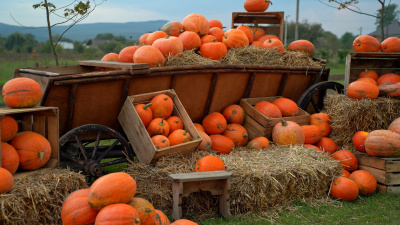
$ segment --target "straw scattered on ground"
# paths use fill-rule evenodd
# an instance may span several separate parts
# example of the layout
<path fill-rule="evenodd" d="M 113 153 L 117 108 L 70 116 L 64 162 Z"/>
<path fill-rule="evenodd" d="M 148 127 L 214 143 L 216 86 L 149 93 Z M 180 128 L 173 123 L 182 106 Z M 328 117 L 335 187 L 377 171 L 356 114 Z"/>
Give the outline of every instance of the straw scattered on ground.
<path fill-rule="evenodd" d="M 345 95 L 339 94 L 333 94 L 327 95 L 324 100 L 324 112 L 328 113 L 331 117 L 332 126 L 332 130 L 329 137 L 336 142 L 341 149 L 347 149 L 352 151 L 356 151 L 356 149 L 352 143 L 352 136 L 358 131 L 365 131 L 370 132 L 379 129 L 387 129 L 390 123 L 397 118 L 400 117 L 400 100 L 391 98 L 381 97 L 377 99 L 363 99 L 359 100 L 350 98 Z"/>
<path fill-rule="evenodd" d="M 76 190 L 88 187 L 87 186 L 84 176 L 79 173 L 72 172 L 68 170 L 59 168 L 52 169 L 44 169 L 32 172 L 30 174 L 20 178 L 15 179 L 13 190 L 6 194 L 0 194 L 0 224 L 19 224 L 23 225 L 28 224 L 61 224 L 61 218 L 60 216 L 62 203 L 69 194 Z"/>
<path fill-rule="evenodd" d="M 240 148 L 227 155 L 218 155 L 226 165 L 226 170 L 232 173 L 230 196 L 230 205 L 232 214 L 237 215 L 257 212 L 262 214 L 271 209 L 289 205 L 294 201 L 327 198 L 330 184 L 333 179 L 340 175 L 341 167 L 339 163 L 324 152 L 320 152 L 300 146 L 273 146 L 266 150 L 258 151 L 251 151 Z M 158 209 L 170 211 L 172 207 L 172 182 L 168 178 L 169 174 L 193 172 L 195 164 L 199 159 L 207 154 L 216 155 L 211 152 L 197 151 L 188 156 L 172 155 L 164 157 L 153 166 L 140 163 L 129 164 L 127 171 L 136 179 L 138 189 L 136 195 L 148 199 Z M 208 192 L 196 192 L 183 199 L 183 212 L 185 217 L 199 219 L 216 215 L 218 211 L 218 197 L 212 195 Z"/>

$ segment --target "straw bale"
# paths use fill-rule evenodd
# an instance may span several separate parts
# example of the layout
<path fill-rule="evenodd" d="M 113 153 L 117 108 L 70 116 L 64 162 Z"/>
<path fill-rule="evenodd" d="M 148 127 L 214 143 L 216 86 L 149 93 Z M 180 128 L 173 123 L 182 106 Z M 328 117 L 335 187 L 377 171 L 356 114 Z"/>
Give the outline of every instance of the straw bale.
<path fill-rule="evenodd" d="M 13 190 L 6 194 L 0 194 L 0 224 L 61 224 L 61 218 L 60 216 L 62 203 L 69 194 L 76 190 L 87 187 L 84 176 L 80 173 L 76 173 L 66 169 L 56 168 L 51 169 L 43 169 L 31 172 L 28 175 L 21 177 L 15 179 Z"/>
<path fill-rule="evenodd" d="M 294 201 L 301 200 L 325 198 L 328 196 L 329 186 L 332 180 L 340 174 L 341 168 L 340 164 L 326 153 L 299 146 L 271 146 L 268 150 L 252 151 L 237 147 L 232 153 L 225 155 L 218 155 L 226 165 L 226 170 L 234 174 L 231 181 L 230 200 L 231 212 L 235 215 L 258 212 L 262 213 L 270 209 L 290 204 Z M 139 163 L 130 164 L 126 171 L 135 178 L 138 187 L 136 195 L 148 199 L 157 208 L 168 211 L 172 211 L 172 183 L 168 178 L 168 174 L 193 172 L 195 163 L 206 154 L 216 155 L 212 152 L 197 151 L 188 156 L 172 155 L 163 157 L 154 165 L 147 165 Z M 218 214 L 218 197 L 206 192 L 196 192 L 183 199 L 183 212 L 186 217 L 200 219 Z"/>
<path fill-rule="evenodd" d="M 184 51 L 182 54 L 174 56 L 171 55 L 166 58 L 166 61 L 165 66 L 174 66 L 193 65 L 209 65 L 218 64 L 222 63 L 218 60 L 214 60 L 207 58 L 203 57 L 195 52 L 194 50 L 187 50 L 189 51 Z"/>
<path fill-rule="evenodd" d="M 323 111 L 327 113 L 331 116 L 332 128 L 331 134 L 328 136 L 337 143 L 340 149 L 347 149 L 351 151 L 357 151 L 352 142 L 353 135 L 358 131 L 365 131 L 370 132 L 379 129 L 387 129 L 389 125 L 392 121 L 400 116 L 400 100 L 391 98 L 381 97 L 374 99 L 363 99 L 359 100 L 350 98 L 342 94 L 334 93 L 326 96 L 324 100 L 324 107 Z"/>

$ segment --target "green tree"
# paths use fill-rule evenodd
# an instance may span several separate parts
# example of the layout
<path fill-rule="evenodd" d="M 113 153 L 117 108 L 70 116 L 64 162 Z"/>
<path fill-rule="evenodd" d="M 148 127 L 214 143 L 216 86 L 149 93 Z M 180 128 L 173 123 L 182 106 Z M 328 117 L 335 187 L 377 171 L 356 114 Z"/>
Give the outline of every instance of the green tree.
<path fill-rule="evenodd" d="M 399 18 L 400 10 L 397 10 L 398 5 L 396 4 L 390 4 L 385 7 L 386 16 L 385 14 L 383 17 L 383 25 L 384 27 L 396 21 L 399 21 Z M 378 18 L 381 18 L 382 16 L 382 12 L 380 9 L 377 14 L 377 18 L 376 18 L 375 24 L 377 27 L 378 30 L 381 26 L 381 22 Z"/>
<path fill-rule="evenodd" d="M 74 51 L 80 54 L 81 54 L 85 51 L 85 47 L 84 46 L 81 42 L 75 41 L 73 42 L 74 50 Z"/>
<path fill-rule="evenodd" d="M 341 44 L 341 48 L 346 49 L 352 49 L 352 45 L 354 40 L 356 37 L 356 36 L 349 32 L 347 32 L 343 34 L 340 39 Z"/>
<path fill-rule="evenodd" d="M 15 32 L 7 37 L 4 42 L 4 46 L 6 50 L 10 51 L 11 50 L 15 50 L 19 52 L 21 51 L 21 47 L 25 44 L 26 40 L 25 36 L 18 32 Z"/>
<path fill-rule="evenodd" d="M 97 34 L 95 38 L 93 39 L 100 40 L 112 40 L 114 39 L 114 35 L 111 33 L 100 33 L 102 34 Z"/>

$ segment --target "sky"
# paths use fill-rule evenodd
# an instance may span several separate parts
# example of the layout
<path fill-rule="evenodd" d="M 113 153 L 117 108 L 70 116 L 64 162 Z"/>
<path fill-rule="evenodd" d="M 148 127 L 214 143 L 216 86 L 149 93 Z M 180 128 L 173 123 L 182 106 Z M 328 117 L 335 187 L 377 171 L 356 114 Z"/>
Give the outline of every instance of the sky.
<path fill-rule="evenodd" d="M 232 16 L 232 12 L 245 12 L 244 5 L 244 0 L 107 0 L 96 8 L 94 12 L 87 17 L 82 23 L 111 22 L 131 22 L 155 20 L 181 21 L 188 15 L 192 13 L 198 13 L 203 15 L 209 20 L 216 19 L 221 21 L 224 26 L 230 29 Z M 350 32 L 355 35 L 372 33 L 376 29 L 374 17 L 363 15 L 347 10 L 338 10 L 335 4 L 327 2 L 329 0 L 299 0 L 299 23 L 307 20 L 309 24 L 320 23 L 325 31 L 329 31 L 340 37 L 346 32 Z M 0 7 L 0 22 L 11 25 L 17 25 L 19 23 L 25 26 L 46 26 L 46 15 L 44 9 L 33 9 L 32 5 L 43 0 L 1 0 Z M 283 11 L 285 15 L 285 19 L 293 23 L 296 19 L 296 0 L 271 0 L 272 4 L 265 12 Z M 380 5 L 377 0 L 361 0 L 357 5 L 362 12 L 375 15 Z M 58 7 L 64 6 L 74 1 L 72 0 L 48 0 Z M 57 17 L 51 17 L 53 23 L 57 21 Z M 331 6 L 324 5 L 321 1 Z M 102 0 L 95 0 L 98 2 Z"/>

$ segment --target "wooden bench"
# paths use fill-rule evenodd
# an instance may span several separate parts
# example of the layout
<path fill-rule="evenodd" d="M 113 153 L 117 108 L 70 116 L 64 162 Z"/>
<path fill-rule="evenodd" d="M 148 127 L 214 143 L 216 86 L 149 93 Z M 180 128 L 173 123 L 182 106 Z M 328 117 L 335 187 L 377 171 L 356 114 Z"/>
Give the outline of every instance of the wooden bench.
<path fill-rule="evenodd" d="M 219 195 L 219 212 L 222 216 L 226 218 L 231 218 L 229 199 L 230 181 L 232 174 L 226 171 L 211 171 L 209 172 L 198 172 L 190 173 L 170 174 L 169 177 L 173 182 L 172 186 L 173 196 L 173 212 L 172 216 L 174 220 L 179 220 L 182 216 L 182 197 L 187 197 L 191 193 L 199 191 L 209 191 L 213 195 Z"/>

